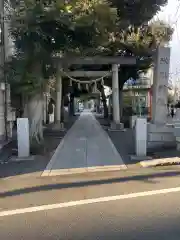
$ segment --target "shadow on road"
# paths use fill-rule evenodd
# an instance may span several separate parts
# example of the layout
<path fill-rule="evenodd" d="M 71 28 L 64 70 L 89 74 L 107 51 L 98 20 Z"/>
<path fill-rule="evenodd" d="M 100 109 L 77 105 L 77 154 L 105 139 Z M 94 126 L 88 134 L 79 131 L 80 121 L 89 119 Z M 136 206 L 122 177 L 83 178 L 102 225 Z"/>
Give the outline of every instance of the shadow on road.
<path fill-rule="evenodd" d="M 13 191 L 1 192 L 0 194 L 0 198 L 13 196 L 31 193 L 38 192 L 64 189 L 77 188 L 92 186 L 109 184 L 126 182 L 135 181 L 143 181 L 148 183 L 152 183 L 156 184 L 158 182 L 154 179 L 157 178 L 162 178 L 175 177 L 180 176 L 180 171 L 167 171 L 169 172 L 165 172 L 150 174 L 145 174 L 141 175 L 129 176 L 107 179 L 99 180 L 92 180 L 76 182 L 66 183 L 60 183 L 43 185 L 30 187 L 12 190 Z"/>

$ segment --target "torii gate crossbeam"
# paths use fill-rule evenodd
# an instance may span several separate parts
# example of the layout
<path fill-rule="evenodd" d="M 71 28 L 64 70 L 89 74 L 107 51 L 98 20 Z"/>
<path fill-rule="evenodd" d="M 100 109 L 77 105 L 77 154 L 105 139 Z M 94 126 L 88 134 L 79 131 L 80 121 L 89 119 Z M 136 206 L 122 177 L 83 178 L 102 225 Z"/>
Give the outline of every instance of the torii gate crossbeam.
<path fill-rule="evenodd" d="M 58 70 L 57 77 L 57 102 L 56 107 L 58 108 L 56 112 L 57 122 L 60 123 L 61 117 L 61 112 L 59 108 L 61 108 L 62 88 L 62 79 L 63 75 L 61 73 L 60 75 L 60 70 L 64 67 L 68 67 L 72 65 L 112 65 L 112 81 L 113 103 L 113 120 L 116 126 L 120 125 L 120 120 L 119 99 L 119 85 L 118 70 L 119 66 L 124 65 L 135 65 L 136 63 L 136 58 L 134 57 L 108 56 L 104 57 L 100 56 L 86 57 L 66 57 L 54 56 L 54 60 L 56 64 L 59 71 Z M 99 72 L 94 71 L 94 74 L 90 71 L 86 73 L 82 73 L 82 71 L 75 71 L 70 73 L 75 75 L 72 76 L 77 77 L 89 77 L 93 77 L 97 74 L 99 74 Z"/>

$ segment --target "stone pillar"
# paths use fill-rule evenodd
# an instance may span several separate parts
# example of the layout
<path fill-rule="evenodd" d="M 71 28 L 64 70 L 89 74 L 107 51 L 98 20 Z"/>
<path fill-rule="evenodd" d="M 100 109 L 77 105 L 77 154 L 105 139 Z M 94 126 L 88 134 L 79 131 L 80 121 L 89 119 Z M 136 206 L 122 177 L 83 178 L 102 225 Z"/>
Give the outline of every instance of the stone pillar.
<path fill-rule="evenodd" d="M 47 98 L 46 94 L 48 93 L 45 93 L 43 97 L 43 121 L 45 125 L 47 122 Z"/>
<path fill-rule="evenodd" d="M 168 85 L 169 74 L 170 58 L 170 48 L 168 47 L 159 47 L 157 51 L 157 56 L 156 54 L 154 73 L 153 83 L 152 104 L 152 121 L 154 124 L 161 125 L 166 124 L 167 120 L 167 105 Z"/>
<path fill-rule="evenodd" d="M 118 80 L 119 82 L 118 77 L 118 66 L 119 65 L 115 64 L 113 65 L 112 66 L 112 95 L 113 111 L 113 120 L 115 124 L 119 124 L 120 122 L 119 100 L 119 85 Z"/>
<path fill-rule="evenodd" d="M 88 103 L 87 99 L 84 103 L 84 108 L 87 109 L 88 109 Z"/>
<path fill-rule="evenodd" d="M 110 116 L 111 113 L 111 96 L 109 96 L 108 103 L 108 112 Z"/>
<path fill-rule="evenodd" d="M 61 112 L 62 96 L 62 78 L 59 71 L 57 72 L 56 87 L 56 109 L 55 107 L 56 115 L 56 124 L 60 125 L 61 121 Z"/>
<path fill-rule="evenodd" d="M 18 156 L 19 158 L 24 157 L 29 157 L 30 153 L 30 149 L 29 134 L 29 122 L 28 118 L 17 118 L 17 134 L 18 150 Z"/>
<path fill-rule="evenodd" d="M 152 87 L 152 120 L 151 124 L 148 124 L 148 148 L 152 150 L 163 146 L 164 147 L 174 147 L 175 145 L 175 137 L 173 131 L 173 126 L 165 124 L 167 123 L 167 105 L 168 83 L 169 74 L 170 56 L 170 48 L 168 47 L 159 47 L 157 51 L 157 52 L 154 64 L 153 89 Z"/>
<path fill-rule="evenodd" d="M 4 110 L 4 93 L 1 89 L 0 91 L 0 140 L 4 140 L 5 138 L 5 125 Z"/>
<path fill-rule="evenodd" d="M 147 152 L 147 120 L 142 118 L 137 118 L 136 122 L 135 131 L 135 144 L 136 156 L 139 157 L 145 157 Z"/>
<path fill-rule="evenodd" d="M 77 98 L 74 98 L 74 115 L 77 111 Z"/>
<path fill-rule="evenodd" d="M 99 113 L 100 113 L 100 96 L 98 96 L 95 101 L 96 103 L 96 112 Z"/>
<path fill-rule="evenodd" d="M 118 70 L 118 66 L 119 65 L 116 64 L 112 65 L 112 97 L 113 113 L 113 122 L 111 122 L 111 129 L 114 130 L 122 130 L 124 127 L 122 123 L 120 123 L 120 115 L 119 98 L 119 87 Z"/>
<path fill-rule="evenodd" d="M 70 99 L 69 104 L 69 114 L 70 118 L 72 116 L 74 116 L 74 93 L 70 93 L 70 97 L 69 101 Z"/>
<path fill-rule="evenodd" d="M 123 114 L 123 90 L 119 90 L 119 106 L 120 116 L 120 120 Z"/>

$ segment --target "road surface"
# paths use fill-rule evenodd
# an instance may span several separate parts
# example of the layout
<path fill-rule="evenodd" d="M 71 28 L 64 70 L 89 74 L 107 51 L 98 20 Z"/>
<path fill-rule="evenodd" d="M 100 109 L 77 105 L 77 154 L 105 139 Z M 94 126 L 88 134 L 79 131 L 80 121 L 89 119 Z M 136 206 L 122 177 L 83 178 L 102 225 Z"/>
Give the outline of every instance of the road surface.
<path fill-rule="evenodd" d="M 94 239 L 103 240 L 115 239 L 136 240 L 157 240 L 161 239 L 168 240 L 180 240 L 180 230 L 179 226 L 180 218 L 180 204 L 179 206 L 180 193 L 172 193 L 174 194 L 164 196 L 162 195 L 139 198 L 114 201 L 110 201 L 105 203 L 98 203 L 53 210 L 10 216 L 3 217 L 0 222 L 0 239 L 7 240 L 17 240 L 24 239 L 28 240 L 37 239 L 46 239 L 57 240 L 64 239 L 81 240 L 79 239 L 90 240 Z"/>
<path fill-rule="evenodd" d="M 162 172 L 155 174 L 144 174 L 138 177 L 135 173 L 128 176 L 111 179 L 107 177 L 106 181 L 104 180 L 88 184 L 66 186 L 59 182 L 58 178 L 39 180 L 34 186 L 22 187 L 21 189 L 13 190 L 8 187 L 12 182 L 5 181 L 0 183 L 1 190 L 0 195 L 0 239 L 5 240 L 19 240 L 23 239 L 28 240 L 36 239 L 43 240 L 92 240 L 96 239 L 101 240 L 117 239 L 134 240 L 157 240 L 161 239 L 166 240 L 180 240 L 180 187 L 179 170 L 174 173 L 167 173 Z M 45 181 L 52 181 L 54 185 L 48 185 Z M 26 182 L 27 180 L 23 178 L 19 181 Z M 10 189 L 5 192 L 5 186 Z M 18 209 L 13 214 L 12 209 Z M 22 210 L 21 214 L 17 214 L 19 210 Z M 41 187 L 37 185 L 41 182 Z M 37 207 L 35 211 L 33 209 Z"/>

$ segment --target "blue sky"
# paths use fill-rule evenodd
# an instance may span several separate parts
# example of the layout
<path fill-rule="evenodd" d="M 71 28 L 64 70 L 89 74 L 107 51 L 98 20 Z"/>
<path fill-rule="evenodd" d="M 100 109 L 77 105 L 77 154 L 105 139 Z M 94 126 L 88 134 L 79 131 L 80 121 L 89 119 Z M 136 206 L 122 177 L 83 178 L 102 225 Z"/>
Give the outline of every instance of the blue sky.
<path fill-rule="evenodd" d="M 179 4 L 180 6 L 180 1 L 178 0 L 169 0 L 169 2 L 167 6 L 163 8 L 161 12 L 158 14 L 158 18 L 159 18 L 166 21 L 171 24 L 171 26 L 175 29 L 171 43 L 171 58 L 170 75 L 172 79 L 173 80 L 174 80 L 178 77 L 180 77 L 180 7 L 178 8 Z"/>

